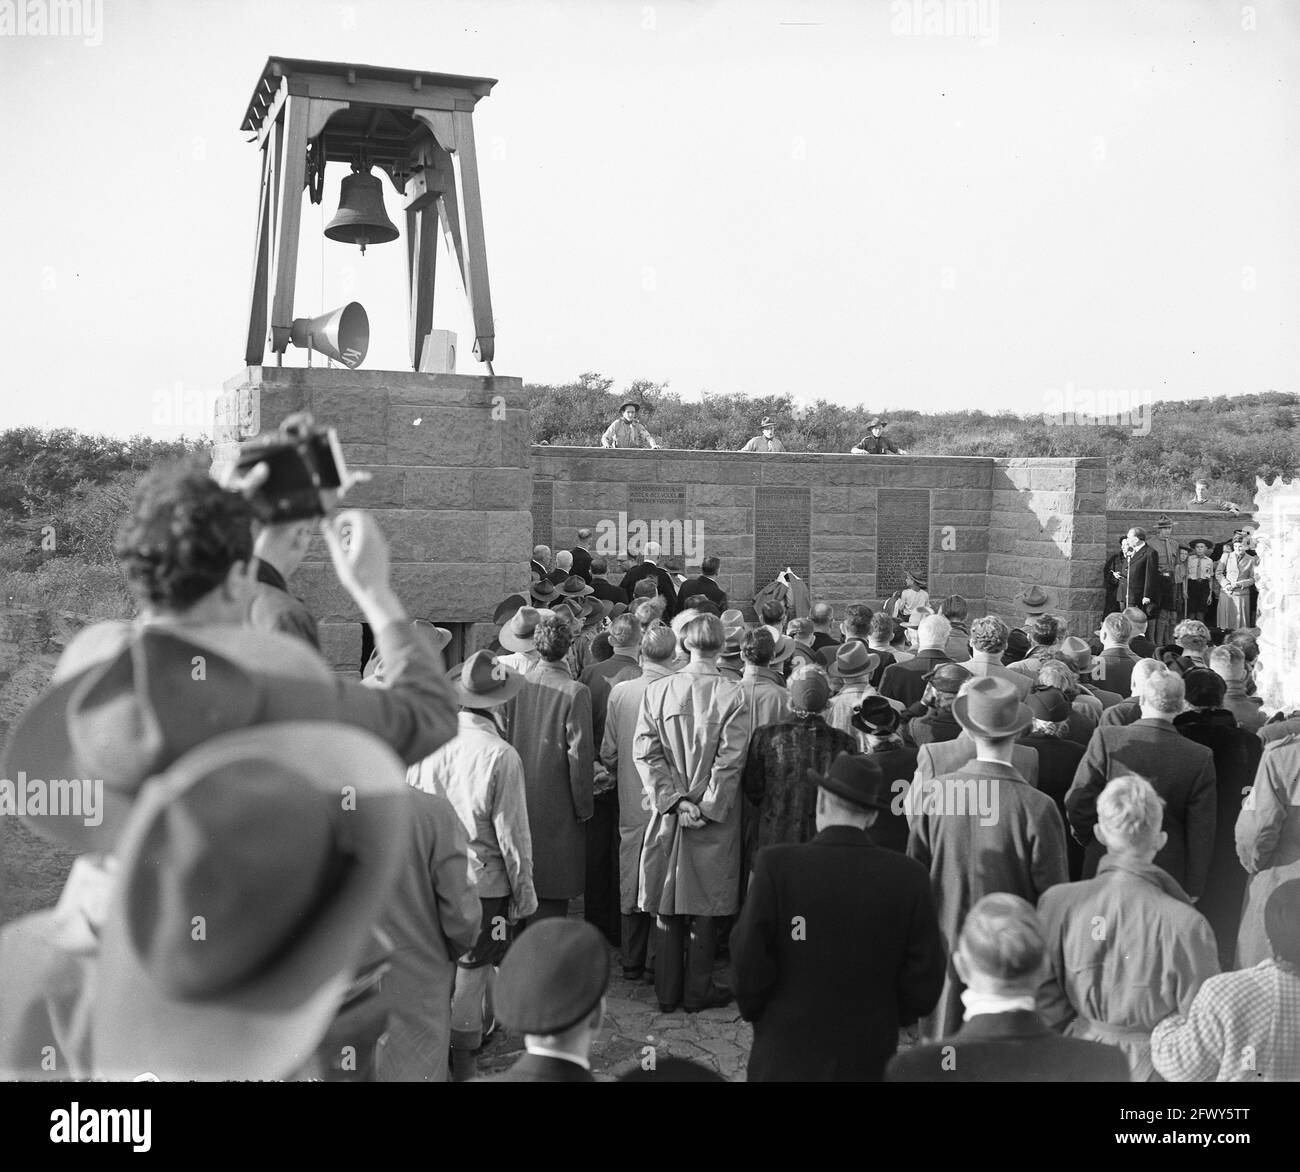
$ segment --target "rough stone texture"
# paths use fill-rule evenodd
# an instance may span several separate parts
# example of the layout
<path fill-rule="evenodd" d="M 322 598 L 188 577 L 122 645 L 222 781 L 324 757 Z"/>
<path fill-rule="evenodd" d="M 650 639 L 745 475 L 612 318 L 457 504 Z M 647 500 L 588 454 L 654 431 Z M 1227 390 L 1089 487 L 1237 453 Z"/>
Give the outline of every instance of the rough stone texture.
<path fill-rule="evenodd" d="M 336 670 L 357 671 L 361 669 L 362 627 L 358 621 L 353 623 L 327 623 L 320 625 L 318 630 L 322 655 L 328 664 Z"/>
<path fill-rule="evenodd" d="M 409 372 L 253 367 L 228 382 L 216 408 L 216 465 L 232 457 L 240 441 L 275 428 L 290 411 L 310 410 L 318 423 L 335 427 L 351 465 L 372 475 L 349 494 L 347 505 L 373 510 L 388 539 L 396 589 L 410 613 L 448 623 L 488 622 L 498 601 L 509 589 L 527 582 L 532 523 L 530 508 L 532 473 L 527 439 L 527 409 L 521 379 L 417 374 Z M 360 614 L 335 577 L 322 542 L 315 540 L 293 584 L 329 635 L 328 659 L 335 666 L 356 668 L 360 655 Z"/>

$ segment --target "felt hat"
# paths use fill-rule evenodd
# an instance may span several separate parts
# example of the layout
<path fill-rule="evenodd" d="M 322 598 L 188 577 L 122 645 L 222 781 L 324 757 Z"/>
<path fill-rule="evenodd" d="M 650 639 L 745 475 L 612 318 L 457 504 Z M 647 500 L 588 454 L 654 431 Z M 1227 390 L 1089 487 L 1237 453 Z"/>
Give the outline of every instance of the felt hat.
<path fill-rule="evenodd" d="M 806 780 L 855 805 L 868 809 L 889 810 L 891 805 L 891 784 L 885 778 L 880 765 L 868 754 L 851 754 L 843 751 L 838 754 L 825 774 L 810 768 L 806 771 Z"/>
<path fill-rule="evenodd" d="M 836 649 L 834 661 L 827 670 L 832 677 L 845 680 L 869 677 L 879 667 L 880 657 L 877 653 L 871 652 L 862 640 L 854 639 L 840 644 Z"/>
<path fill-rule="evenodd" d="M 586 583 L 582 577 L 575 574 L 567 578 L 559 587 L 559 594 L 563 599 L 579 598 L 592 594 L 594 588 Z"/>
<path fill-rule="evenodd" d="M 512 617 L 522 607 L 528 604 L 529 599 L 520 592 L 509 596 L 496 606 L 493 618 L 493 624 L 499 628 Z"/>
<path fill-rule="evenodd" d="M 412 625 L 429 639 L 435 656 L 440 656 L 442 652 L 450 643 L 453 637 L 452 633 L 449 629 L 437 626 L 427 619 L 412 619 Z M 362 671 L 363 682 L 382 673 L 382 658 L 376 645 Z"/>
<path fill-rule="evenodd" d="M 1089 674 L 1094 669 L 1094 658 L 1089 643 L 1080 637 L 1072 636 L 1062 641 L 1055 651 L 1054 658 L 1067 664 L 1072 670 L 1081 675 Z"/>
<path fill-rule="evenodd" d="M 883 428 L 888 426 L 887 421 L 879 417 L 874 417 L 868 422 L 867 426 L 869 430 L 878 426 Z"/>
<path fill-rule="evenodd" d="M 1172 528 L 1174 523 L 1168 515 L 1163 513 L 1157 518 L 1156 525 L 1157 529 L 1164 528 Z"/>
<path fill-rule="evenodd" d="M 723 625 L 725 631 L 739 630 L 743 631 L 746 625 L 743 612 L 736 608 L 730 608 L 722 612 L 721 618 Z"/>
<path fill-rule="evenodd" d="M 560 588 L 548 579 L 543 578 L 532 583 L 530 587 L 530 599 L 535 602 L 548 604 L 560 598 Z"/>
<path fill-rule="evenodd" d="M 1072 711 L 1070 703 L 1059 689 L 1049 687 L 1045 688 L 1035 686 L 1024 701 L 1035 718 L 1046 721 L 1061 722 L 1068 720 Z"/>
<path fill-rule="evenodd" d="M 771 417 L 765 416 L 760 420 L 760 429 L 773 428 L 775 427 L 775 422 Z"/>
<path fill-rule="evenodd" d="M 1042 613 L 1050 603 L 1050 596 L 1039 586 L 1035 584 L 1022 591 L 1015 601 L 1029 613 Z"/>
<path fill-rule="evenodd" d="M 268 1080 L 289 1077 L 309 1060 L 341 1005 L 376 918 L 386 905 L 402 864 L 410 797 L 401 760 L 377 737 L 356 727 L 310 721 L 272 723 L 227 733 L 192 749 L 146 786 L 131 812 L 116 851 L 121 866 L 100 938 L 91 1037 L 96 1077 L 130 1080 L 148 1072 L 162 1080 Z"/>
<path fill-rule="evenodd" d="M 500 630 L 499 639 L 502 646 L 511 652 L 529 652 L 535 650 L 534 636 L 541 613 L 538 609 L 531 607 L 521 607 Z"/>
<path fill-rule="evenodd" d="M 968 679 L 972 678 L 972 673 L 960 664 L 953 662 L 943 662 L 922 676 L 923 680 L 928 683 L 937 691 L 947 694 L 955 694 Z"/>
<path fill-rule="evenodd" d="M 646 405 L 640 400 L 629 398 L 621 402 L 619 409 L 620 414 L 626 407 L 631 406 L 635 408 L 639 414 Z"/>
<path fill-rule="evenodd" d="M 887 736 L 898 728 L 901 718 L 897 709 L 884 696 L 875 695 L 864 698 L 860 705 L 854 707 L 851 720 L 854 727 L 866 733 L 879 736 Z"/>
<path fill-rule="evenodd" d="M 481 650 L 474 653 L 449 676 L 457 704 L 464 707 L 483 708 L 502 704 L 514 697 L 523 686 L 524 679 L 521 674 L 502 663 L 488 651 Z"/>
<path fill-rule="evenodd" d="M 965 693 L 954 700 L 952 709 L 955 720 L 973 736 L 999 738 L 1017 735 L 1032 723 L 1033 713 L 1019 698 L 1018 688 L 1009 680 L 994 676 L 978 677 L 970 682 Z"/>
<path fill-rule="evenodd" d="M 587 922 L 562 918 L 548 918 L 530 925 L 511 946 L 500 967 L 492 998 L 497 1018 L 509 1028 L 526 1034 L 549 1035 L 560 1033 L 583 1021 L 599 1003 L 609 983 L 610 954 L 601 932 Z"/>
<path fill-rule="evenodd" d="M 40 779 L 51 787 L 50 801 L 23 816 L 35 831 L 81 852 L 107 850 L 115 840 L 143 783 L 189 750 L 220 733 L 258 723 L 270 689 L 282 678 L 297 710 L 325 722 L 338 714 L 337 680 L 313 650 L 294 638 L 237 626 L 203 638 L 160 625 L 123 628 L 121 646 L 108 655 L 59 677 L 29 708 L 11 733 L 1 772 L 6 779 Z M 57 794 L 48 779 L 74 783 Z"/>
<path fill-rule="evenodd" d="M 925 590 L 927 586 L 925 573 L 914 569 L 905 569 L 905 577 L 913 580 L 920 589 Z"/>
<path fill-rule="evenodd" d="M 1186 543 L 1188 549 L 1194 552 L 1195 546 L 1200 545 L 1204 545 L 1207 550 L 1212 549 L 1214 544 L 1210 539 L 1202 537 L 1198 537 L 1193 539 L 1189 539 Z"/>
<path fill-rule="evenodd" d="M 795 641 L 785 634 L 775 641 L 774 651 L 768 666 L 775 666 L 785 662 L 794 654 L 796 647 Z"/>

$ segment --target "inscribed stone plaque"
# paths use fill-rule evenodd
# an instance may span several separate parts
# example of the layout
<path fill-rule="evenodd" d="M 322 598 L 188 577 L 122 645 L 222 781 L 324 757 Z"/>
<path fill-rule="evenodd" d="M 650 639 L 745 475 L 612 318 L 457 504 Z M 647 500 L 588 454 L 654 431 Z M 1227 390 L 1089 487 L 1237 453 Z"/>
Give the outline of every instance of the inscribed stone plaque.
<path fill-rule="evenodd" d="M 554 482 L 534 479 L 533 484 L 532 515 L 533 521 L 533 545 L 543 544 L 552 546 L 553 528 Z"/>
<path fill-rule="evenodd" d="M 788 566 L 800 577 L 807 580 L 809 576 L 811 534 L 811 513 L 810 492 L 808 488 L 759 488 L 755 488 L 754 526 L 754 557 L 755 593 L 775 579 L 777 575 Z"/>
<path fill-rule="evenodd" d="M 911 570 L 929 580 L 930 532 L 930 489 L 896 489 L 880 488 L 877 493 L 877 559 L 876 592 L 882 599 L 905 587 L 904 573 Z"/>
<path fill-rule="evenodd" d="M 663 557 L 684 558 L 689 554 L 698 557 L 694 532 L 686 526 L 694 524 L 685 517 L 686 492 L 684 488 L 657 484 L 629 484 L 628 489 L 628 504 L 626 516 L 626 550 L 638 554 L 646 541 L 655 541 L 661 546 Z"/>

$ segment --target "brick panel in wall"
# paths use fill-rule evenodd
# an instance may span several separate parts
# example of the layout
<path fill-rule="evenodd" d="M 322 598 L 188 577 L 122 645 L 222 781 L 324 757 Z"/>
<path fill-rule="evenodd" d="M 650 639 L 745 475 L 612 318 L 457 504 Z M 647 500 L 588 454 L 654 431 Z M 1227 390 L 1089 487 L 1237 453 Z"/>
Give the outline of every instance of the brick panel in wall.
<path fill-rule="evenodd" d="M 754 489 L 754 593 L 773 580 L 780 571 L 789 565 L 798 576 L 808 580 L 811 555 L 811 497 L 809 488 L 758 488 Z"/>
<path fill-rule="evenodd" d="M 903 489 L 881 488 L 877 490 L 876 591 L 883 598 L 903 588 L 905 571 L 918 572 L 929 580 L 931 492 L 927 489 Z"/>

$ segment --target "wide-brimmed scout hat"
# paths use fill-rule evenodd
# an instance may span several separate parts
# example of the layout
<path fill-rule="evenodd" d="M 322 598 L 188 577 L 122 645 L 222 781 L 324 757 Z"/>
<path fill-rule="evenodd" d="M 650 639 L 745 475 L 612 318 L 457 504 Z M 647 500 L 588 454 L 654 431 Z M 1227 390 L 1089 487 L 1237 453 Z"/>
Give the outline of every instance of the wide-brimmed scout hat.
<path fill-rule="evenodd" d="M 273 723 L 224 734 L 193 749 L 144 788 L 121 835 L 118 879 L 100 937 L 92 1034 L 95 1075 L 128 1080 L 147 1074 L 162 1080 L 261 1080 L 286 1078 L 308 1062 L 339 1008 L 375 921 L 386 904 L 405 857 L 403 847 L 410 815 L 404 765 L 378 737 L 355 727 L 310 721 Z"/>
<path fill-rule="evenodd" d="M 499 628 L 503 625 L 522 607 L 528 604 L 529 598 L 519 592 L 509 596 L 496 606 L 493 617 L 493 624 Z"/>
<path fill-rule="evenodd" d="M 1021 592 L 1016 601 L 1029 613 L 1043 613 L 1050 603 L 1050 596 L 1036 584 Z"/>
<path fill-rule="evenodd" d="M 891 804 L 892 794 L 890 782 L 886 780 L 879 764 L 870 755 L 839 752 L 825 775 L 811 768 L 806 770 L 806 780 L 855 805 L 868 809 L 889 810 Z"/>
<path fill-rule="evenodd" d="M 883 428 L 888 426 L 887 421 L 879 417 L 874 417 L 868 422 L 867 426 L 869 430 L 878 426 Z"/>
<path fill-rule="evenodd" d="M 498 637 L 502 646 L 511 652 L 529 652 L 535 650 L 534 636 L 541 613 L 537 608 L 525 606 L 519 609 L 501 629 Z"/>
<path fill-rule="evenodd" d="M 643 401 L 631 398 L 628 398 L 621 402 L 619 409 L 620 414 L 628 405 L 634 407 L 639 413 L 647 407 Z"/>
<path fill-rule="evenodd" d="M 846 680 L 868 677 L 879 667 L 880 657 L 877 653 L 871 652 L 861 640 L 854 639 L 845 642 L 836 649 L 834 662 L 828 667 L 828 673 L 835 678 Z"/>
<path fill-rule="evenodd" d="M 457 704 L 464 707 L 481 708 L 499 705 L 513 698 L 523 686 L 524 676 L 502 663 L 488 651 L 481 650 L 472 654 L 465 662 L 450 673 L 448 678 L 453 690 Z"/>
<path fill-rule="evenodd" d="M 760 420 L 760 429 L 775 428 L 776 425 L 774 420 L 771 417 L 765 416 Z"/>
<path fill-rule="evenodd" d="M 530 587 L 530 599 L 535 602 L 548 604 L 557 600 L 560 596 L 560 590 L 558 586 L 547 578 L 542 578 L 532 583 Z"/>
<path fill-rule="evenodd" d="M 567 578 L 559 587 L 559 594 L 563 599 L 580 598 L 593 593 L 594 588 L 586 583 L 582 577 L 575 574 Z"/>
<path fill-rule="evenodd" d="M 411 621 L 412 625 L 427 637 L 436 657 L 440 656 L 443 651 L 452 641 L 453 635 L 449 629 L 435 625 L 430 620 L 418 618 Z M 362 679 L 367 680 L 377 675 L 382 675 L 382 659 L 378 646 L 372 649 L 371 654 L 363 668 Z"/>
<path fill-rule="evenodd" d="M 976 678 L 968 684 L 966 692 L 955 699 L 952 706 L 953 716 L 960 725 L 974 736 L 999 738 L 1017 735 L 1032 724 L 1033 712 L 1020 700 L 1018 690 L 1011 681 L 994 676 Z"/>
<path fill-rule="evenodd" d="M 308 645 L 290 636 L 235 626 L 196 630 L 126 624 L 103 635 L 120 643 L 101 657 L 67 669 L 31 706 L 12 731 L 2 767 L 3 778 L 30 786 L 34 779 L 42 783 L 50 798 L 38 808 L 29 803 L 23 817 L 34 830 L 79 852 L 107 850 L 115 840 L 142 784 L 189 750 L 220 733 L 261 723 L 270 692 L 282 683 L 278 706 L 290 705 L 305 719 L 329 720 L 338 713 L 337 678 Z"/>

